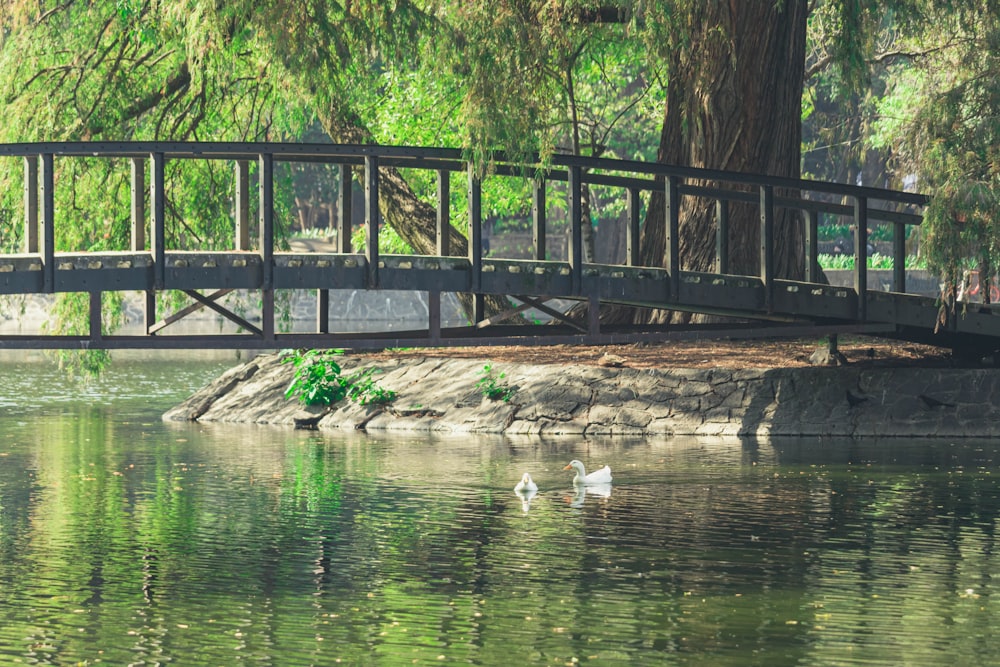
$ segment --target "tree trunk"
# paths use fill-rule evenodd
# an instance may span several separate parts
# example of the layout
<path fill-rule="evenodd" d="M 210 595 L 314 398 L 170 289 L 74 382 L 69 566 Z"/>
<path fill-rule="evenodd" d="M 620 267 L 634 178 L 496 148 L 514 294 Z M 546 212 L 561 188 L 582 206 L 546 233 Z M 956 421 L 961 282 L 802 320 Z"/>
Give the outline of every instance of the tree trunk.
<path fill-rule="evenodd" d="M 774 2 L 731 0 L 693 3 L 690 17 L 691 41 L 671 55 L 666 106 L 658 156 L 661 163 L 790 177 L 800 175 L 801 130 L 800 115 L 804 69 L 807 4 L 805 0 Z M 682 270 L 713 271 L 715 260 L 714 201 L 685 197 L 681 208 L 679 249 Z M 759 273 L 759 207 L 730 203 L 729 273 L 755 275 Z M 778 208 L 775 223 L 775 257 L 777 277 L 795 279 L 804 276 L 803 228 L 799 214 Z M 665 199 L 661 190 L 652 196 L 642 234 L 641 261 L 647 266 L 665 266 Z M 607 322 L 663 323 L 691 321 L 690 314 L 622 308 L 610 308 L 601 318 Z"/>

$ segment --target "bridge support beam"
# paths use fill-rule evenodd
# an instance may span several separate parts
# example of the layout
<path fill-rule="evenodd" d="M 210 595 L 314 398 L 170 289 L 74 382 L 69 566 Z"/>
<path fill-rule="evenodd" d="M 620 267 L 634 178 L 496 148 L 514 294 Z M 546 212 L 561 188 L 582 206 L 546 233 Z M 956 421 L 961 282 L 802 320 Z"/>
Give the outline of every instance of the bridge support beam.
<path fill-rule="evenodd" d="M 150 155 L 151 167 L 150 200 L 151 204 L 150 236 L 151 248 L 153 259 L 154 288 L 159 290 L 164 288 L 165 276 L 165 218 L 164 167 L 164 153 L 156 152 Z"/>
<path fill-rule="evenodd" d="M 235 187 L 235 220 L 234 241 L 235 251 L 250 251 L 249 232 L 249 207 L 250 203 L 249 182 L 249 170 L 250 162 L 246 160 L 238 160 L 235 167 L 236 171 L 235 178 L 236 182 Z"/>
<path fill-rule="evenodd" d="M 97 343 L 101 341 L 102 337 L 102 292 L 97 291 L 89 293 L 89 338 L 92 343 Z"/>
<path fill-rule="evenodd" d="M 805 271 L 804 280 L 807 282 L 816 282 L 820 274 L 820 268 L 818 262 L 818 237 L 819 215 L 818 211 L 812 210 L 804 210 L 805 222 L 804 232 L 805 252 Z"/>
<path fill-rule="evenodd" d="M 728 202 L 724 200 L 716 200 L 716 271 L 721 274 L 729 274 L 729 211 Z"/>
<path fill-rule="evenodd" d="M 533 259 L 540 261 L 546 261 L 546 181 L 542 176 L 535 179 L 532 197 L 532 230 L 534 254 Z"/>
<path fill-rule="evenodd" d="M 569 250 L 569 260 L 571 275 L 571 293 L 575 295 L 582 293 L 582 270 L 583 258 L 582 235 L 582 169 L 576 165 L 568 167 L 568 193 L 569 198 L 568 207 L 570 225 Z"/>
<path fill-rule="evenodd" d="M 377 156 L 371 155 L 366 155 L 364 165 L 365 193 L 365 221 L 367 234 L 365 252 L 367 261 L 368 279 L 368 288 L 373 289 L 380 288 L 379 271 L 379 250 L 378 246 L 379 228 L 379 169 Z"/>
<path fill-rule="evenodd" d="M 626 262 L 627 266 L 638 266 L 641 260 L 640 245 L 641 232 L 640 231 L 640 210 L 641 198 L 640 191 L 636 188 L 627 188 L 627 212 L 626 249 Z"/>

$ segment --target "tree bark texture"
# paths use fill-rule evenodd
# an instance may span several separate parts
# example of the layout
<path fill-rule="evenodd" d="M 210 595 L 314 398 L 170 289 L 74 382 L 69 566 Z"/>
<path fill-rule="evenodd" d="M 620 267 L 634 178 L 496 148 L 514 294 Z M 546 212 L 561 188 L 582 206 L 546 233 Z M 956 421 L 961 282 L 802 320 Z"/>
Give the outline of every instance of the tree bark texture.
<path fill-rule="evenodd" d="M 690 42 L 675 50 L 670 63 L 666 105 L 658 156 L 661 163 L 789 177 L 800 176 L 801 129 L 800 114 L 804 70 L 807 0 L 762 1 L 754 0 L 711 0 L 692 4 L 690 20 Z M 715 201 L 684 197 L 680 214 L 680 258 L 682 270 L 712 271 L 715 263 Z M 730 204 L 729 273 L 758 275 L 760 259 L 760 212 L 758 206 Z M 775 269 L 778 278 L 801 279 L 805 272 L 802 222 L 799 213 L 778 208 L 775 227 Z M 642 232 L 641 261 L 647 266 L 665 266 L 665 199 L 662 189 L 653 195 Z M 663 323 L 691 321 L 687 313 L 612 308 L 601 318 L 607 322 Z M 794 194 L 775 191 L 776 196 Z"/>

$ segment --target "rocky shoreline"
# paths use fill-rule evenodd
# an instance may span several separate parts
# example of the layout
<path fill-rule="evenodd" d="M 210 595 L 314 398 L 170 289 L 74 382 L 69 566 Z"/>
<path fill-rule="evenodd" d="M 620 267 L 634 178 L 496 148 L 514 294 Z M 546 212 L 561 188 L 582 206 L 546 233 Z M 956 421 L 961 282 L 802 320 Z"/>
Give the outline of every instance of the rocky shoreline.
<path fill-rule="evenodd" d="M 329 408 L 307 408 L 283 397 L 294 370 L 276 354 L 262 355 L 230 370 L 163 416 L 163 420 L 270 424 L 297 427 L 378 431 L 620 436 L 675 435 L 726 436 L 786 436 L 991 438 L 1000 436 L 1000 374 L 991 369 L 826 367 L 759 369 L 651 369 L 609 368 L 590 365 L 546 365 L 492 362 L 486 359 L 413 358 L 389 359 L 343 358 L 345 373 L 375 366 L 377 384 L 397 392 L 397 399 L 388 406 L 364 406 L 345 400 Z M 514 393 L 508 402 L 485 398 L 478 384 L 488 363 Z"/>

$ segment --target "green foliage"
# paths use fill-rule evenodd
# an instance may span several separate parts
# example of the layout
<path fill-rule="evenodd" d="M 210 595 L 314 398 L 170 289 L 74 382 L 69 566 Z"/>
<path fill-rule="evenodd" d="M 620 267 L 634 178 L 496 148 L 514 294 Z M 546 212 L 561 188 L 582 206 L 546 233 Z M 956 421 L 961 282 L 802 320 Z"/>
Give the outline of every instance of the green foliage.
<path fill-rule="evenodd" d="M 284 351 L 285 357 L 281 363 L 291 363 L 294 367 L 294 377 L 284 394 L 286 399 L 291 399 L 294 395 L 303 404 L 311 406 L 319 405 L 328 406 L 347 398 L 362 405 L 384 405 L 394 401 L 396 392 L 378 386 L 371 377 L 376 372 L 371 367 L 349 376 L 342 375 L 342 369 L 336 358 L 343 354 L 343 350 L 331 349 L 330 350 Z"/>
<path fill-rule="evenodd" d="M 341 367 L 334 359 L 344 351 L 335 350 L 310 350 L 301 353 L 297 352 L 287 353 L 282 363 L 291 363 L 295 369 L 293 380 L 285 391 L 286 400 L 296 395 L 300 402 L 306 405 L 330 405 L 340 401 L 347 395 L 348 388 L 341 374 Z"/>
<path fill-rule="evenodd" d="M 839 255 L 821 254 L 817 257 L 820 268 L 838 270 L 853 270 L 855 266 L 855 256 L 846 254 Z M 867 257 L 867 268 L 876 270 L 893 268 L 893 257 L 875 253 Z M 914 255 L 906 256 L 905 267 L 909 269 L 917 269 L 926 268 L 926 263 L 924 259 Z"/>
<path fill-rule="evenodd" d="M 477 383 L 477 386 L 485 397 L 491 400 L 500 400 L 504 402 L 508 402 L 516 392 L 516 388 L 510 386 L 504 382 L 505 374 L 502 372 L 497 373 L 491 364 L 486 364 L 481 372 L 481 377 Z"/>

